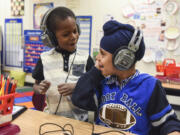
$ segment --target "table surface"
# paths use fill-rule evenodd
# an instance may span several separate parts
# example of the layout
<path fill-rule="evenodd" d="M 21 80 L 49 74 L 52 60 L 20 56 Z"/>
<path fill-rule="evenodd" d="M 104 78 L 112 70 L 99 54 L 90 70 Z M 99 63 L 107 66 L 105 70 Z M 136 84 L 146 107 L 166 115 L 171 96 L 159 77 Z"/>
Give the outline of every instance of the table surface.
<path fill-rule="evenodd" d="M 180 90 L 180 85 L 168 83 L 162 83 L 162 85 L 164 88 L 168 88 L 173 89 Z"/>
<path fill-rule="evenodd" d="M 63 127 L 66 124 L 71 124 L 73 127 L 74 131 L 74 135 L 91 135 L 92 131 L 92 124 L 87 122 L 83 122 L 76 120 L 67 118 L 60 116 L 53 115 L 42 112 L 29 109 L 28 109 L 12 122 L 12 123 L 17 125 L 20 127 L 21 131 L 18 135 L 39 135 L 39 131 L 40 125 L 44 124 L 45 123 L 54 123 L 59 125 Z M 59 130 L 61 129 L 56 126 L 52 125 L 45 125 L 47 126 L 43 126 L 41 134 L 48 131 L 53 130 Z M 113 130 L 111 128 L 107 128 L 102 126 L 96 125 L 95 126 L 94 132 L 97 133 Z M 51 133 L 45 135 L 63 135 L 62 132 L 57 132 L 55 133 Z M 107 135 L 120 135 L 120 133 L 110 132 L 112 133 L 108 133 Z M 66 128 L 72 131 L 70 127 L 68 125 Z M 132 135 L 132 134 L 125 132 L 127 133 L 123 132 L 127 135 Z"/>

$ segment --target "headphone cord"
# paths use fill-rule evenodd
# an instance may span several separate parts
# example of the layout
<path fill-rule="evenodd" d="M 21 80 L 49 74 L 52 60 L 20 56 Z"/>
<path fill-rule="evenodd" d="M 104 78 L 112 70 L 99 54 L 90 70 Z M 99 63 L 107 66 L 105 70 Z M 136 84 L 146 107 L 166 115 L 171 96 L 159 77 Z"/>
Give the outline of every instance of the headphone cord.
<path fill-rule="evenodd" d="M 69 77 L 70 73 L 70 72 L 72 68 L 72 66 L 74 62 L 76 55 L 77 50 L 74 55 L 73 59 L 71 63 L 70 68 L 68 72 L 68 74 L 65 80 L 65 82 L 66 84 Z M 54 114 L 56 115 L 59 108 L 60 103 L 62 98 L 62 94 L 61 93 L 59 100 L 56 110 Z"/>
<path fill-rule="evenodd" d="M 103 132 L 98 133 L 94 133 L 94 123 L 92 123 L 92 134 L 90 135 L 100 135 L 108 133 L 116 132 L 122 134 L 123 135 L 127 135 L 121 131 L 117 130 L 111 130 Z"/>
<path fill-rule="evenodd" d="M 62 132 L 60 131 L 65 132 L 69 135 L 74 135 L 74 129 L 72 125 L 70 124 L 65 124 L 63 127 L 57 124 L 53 123 L 43 123 L 45 124 L 41 124 L 39 128 L 39 135 L 44 135 L 48 133 L 60 132 Z M 52 125 L 56 126 L 60 128 L 59 130 L 55 130 L 47 131 L 43 133 L 41 133 L 42 127 L 46 125 Z M 64 129 L 68 126 L 71 127 L 71 130 Z"/>
<path fill-rule="evenodd" d="M 72 125 L 73 124 L 65 124 L 63 127 L 55 123 L 43 123 L 45 124 L 41 124 L 39 128 L 39 135 L 44 135 L 50 133 L 58 132 L 62 132 L 66 135 L 74 135 L 74 129 Z M 119 130 L 111 130 L 103 132 L 98 133 L 94 133 L 94 123 L 92 123 L 92 131 L 91 135 L 100 135 L 114 132 L 119 133 L 122 135 L 127 135 L 125 133 Z M 53 130 L 43 132 L 45 133 L 40 133 L 43 131 L 41 131 L 43 126 L 47 126 L 45 125 L 52 125 L 56 126 L 60 128 L 59 130 Z M 72 130 L 66 129 L 65 129 L 68 125 L 71 129 Z"/>

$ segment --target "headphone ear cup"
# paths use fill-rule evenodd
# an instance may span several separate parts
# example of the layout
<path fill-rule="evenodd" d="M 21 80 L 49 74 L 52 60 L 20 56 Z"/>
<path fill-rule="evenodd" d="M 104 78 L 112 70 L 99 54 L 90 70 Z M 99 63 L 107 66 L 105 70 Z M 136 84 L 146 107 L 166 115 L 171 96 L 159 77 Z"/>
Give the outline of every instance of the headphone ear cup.
<path fill-rule="evenodd" d="M 40 37 L 44 45 L 49 47 L 53 47 L 53 46 L 49 37 L 48 34 L 44 33 L 40 36 Z"/>
<path fill-rule="evenodd" d="M 81 32 L 79 24 L 76 24 L 78 33 L 80 36 Z"/>
<path fill-rule="evenodd" d="M 113 58 L 113 64 L 117 69 L 122 71 L 127 70 L 131 68 L 135 62 L 135 53 L 127 48 L 128 47 L 124 46 L 120 48 L 114 53 Z"/>
<path fill-rule="evenodd" d="M 54 47 L 58 45 L 58 42 L 54 33 L 49 30 L 47 26 L 47 22 L 48 18 L 54 9 L 55 9 L 57 8 L 53 8 L 49 10 L 44 14 L 44 15 L 41 20 L 40 27 L 40 28 L 43 32 L 42 36 L 41 34 L 40 36 L 42 40 L 42 41 L 44 44 L 45 45 L 49 47 Z"/>
<path fill-rule="evenodd" d="M 45 31 L 44 32 L 41 36 L 40 36 L 42 40 L 42 42 L 43 42 L 45 46 L 52 47 L 50 48 L 57 46 L 58 44 L 58 42 L 54 34 L 54 33 L 51 32 L 47 30 Z"/>
<path fill-rule="evenodd" d="M 47 33 L 51 42 L 51 45 L 54 47 L 58 46 L 58 42 L 56 37 L 54 33 L 50 31 L 47 32 Z"/>
<path fill-rule="evenodd" d="M 121 47 L 115 51 L 114 55 L 113 56 L 113 63 L 116 68 L 120 70 L 127 70 L 131 68 L 134 64 L 136 60 L 136 56 L 135 56 L 137 51 L 138 51 L 140 44 L 142 40 L 143 35 L 142 35 L 141 31 L 138 30 L 140 29 L 135 29 L 135 30 L 131 39 L 129 43 L 128 42 L 128 46 L 126 45 L 122 45 L 122 47 Z M 139 36 L 138 34 L 139 31 Z"/>

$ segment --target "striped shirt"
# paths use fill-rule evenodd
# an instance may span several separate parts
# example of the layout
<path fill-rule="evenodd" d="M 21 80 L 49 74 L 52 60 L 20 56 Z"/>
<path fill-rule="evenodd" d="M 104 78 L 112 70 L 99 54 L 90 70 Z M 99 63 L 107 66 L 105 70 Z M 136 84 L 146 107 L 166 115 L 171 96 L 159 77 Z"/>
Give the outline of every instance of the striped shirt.
<path fill-rule="evenodd" d="M 137 69 L 135 73 L 136 74 L 134 74 L 131 76 L 123 80 L 119 83 L 117 76 L 110 76 L 107 82 L 105 83 L 107 84 L 111 84 L 116 83 L 114 84 L 119 85 L 120 90 L 122 90 L 128 82 L 139 75 L 140 73 Z"/>

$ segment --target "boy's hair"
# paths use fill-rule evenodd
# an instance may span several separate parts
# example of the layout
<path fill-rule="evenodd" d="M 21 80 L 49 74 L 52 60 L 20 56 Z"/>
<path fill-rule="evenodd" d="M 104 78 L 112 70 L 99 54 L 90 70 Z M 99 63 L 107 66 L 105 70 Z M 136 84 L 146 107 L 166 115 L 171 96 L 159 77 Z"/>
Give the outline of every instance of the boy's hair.
<path fill-rule="evenodd" d="M 65 7 L 58 7 L 54 9 L 50 14 L 47 19 L 46 25 L 48 30 L 54 33 L 54 35 L 57 29 L 58 29 L 58 25 L 56 25 L 60 22 L 58 21 L 63 21 L 69 17 L 71 17 L 75 19 L 76 20 L 75 14 L 69 9 Z"/>

